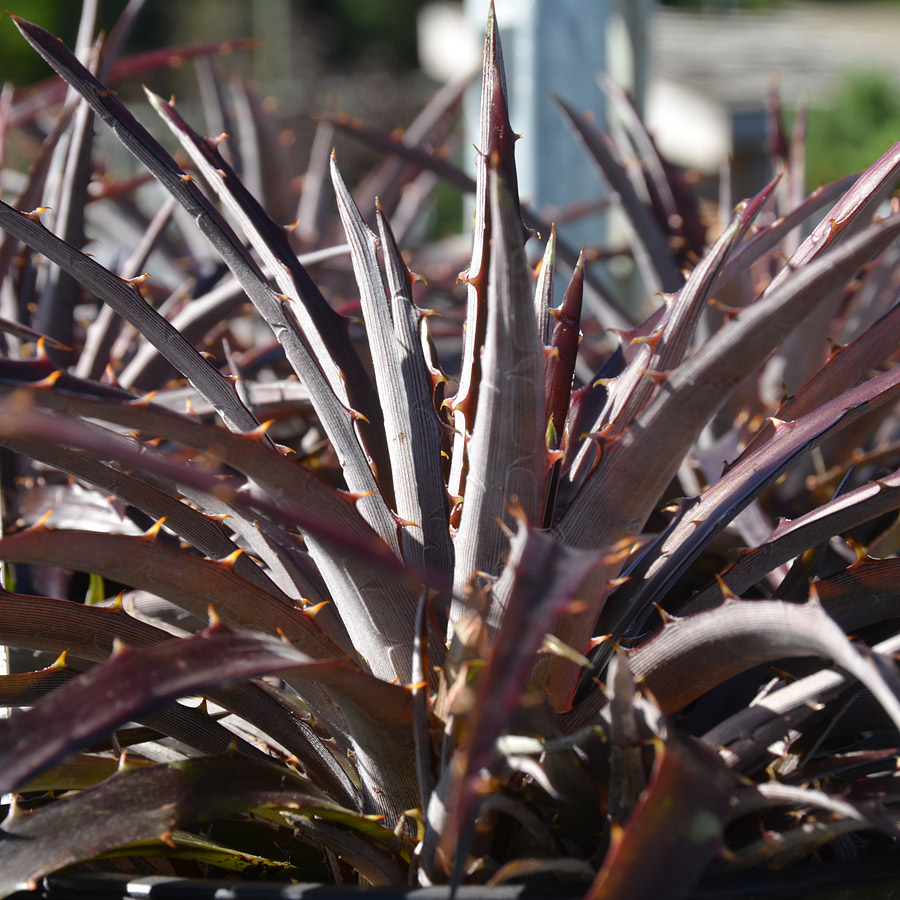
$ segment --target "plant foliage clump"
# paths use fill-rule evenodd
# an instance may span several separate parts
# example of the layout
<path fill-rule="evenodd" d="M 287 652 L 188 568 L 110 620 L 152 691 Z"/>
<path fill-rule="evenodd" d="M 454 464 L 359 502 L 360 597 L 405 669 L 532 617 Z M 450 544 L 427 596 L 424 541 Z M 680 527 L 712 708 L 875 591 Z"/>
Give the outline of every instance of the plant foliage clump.
<path fill-rule="evenodd" d="M 828 880 L 828 859 L 888 848 L 900 823 L 896 769 L 900 707 L 897 551 L 900 304 L 896 277 L 900 215 L 887 201 L 900 167 L 900 143 L 865 171 L 802 196 L 801 134 L 775 142 L 779 176 L 736 208 L 708 247 L 692 199 L 659 155 L 623 93 L 603 82 L 620 124 L 610 134 L 559 98 L 561 115 L 596 163 L 633 227 L 631 251 L 657 308 L 633 322 L 608 288 L 598 248 L 578 255 L 519 201 L 499 34 L 491 9 L 486 33 L 477 178 L 473 183 L 442 152 L 460 89 L 446 92 L 400 137 L 341 119 L 322 124 L 325 144 L 336 127 L 393 152 L 352 194 L 329 153 L 314 153 L 293 233 L 272 219 L 251 189 L 277 149 L 259 109 L 234 121 L 243 141 L 202 138 L 173 103 L 147 95 L 181 152 L 173 157 L 104 83 L 112 52 L 83 38 L 76 54 L 35 24 L 13 21 L 70 88 L 13 203 L 1 203 L 0 440 L 6 482 L 0 641 L 8 647 L 60 655 L 43 670 L 0 676 L 0 706 L 17 708 L 0 723 L 0 792 L 14 792 L 0 839 L 0 892 L 6 894 L 64 867 L 214 874 L 404 886 L 540 878 L 585 885 L 586 897 L 675 897 L 753 867 L 816 860 Z M 476 195 L 463 324 L 442 296 L 451 261 L 420 255 L 432 281 L 417 285 L 400 246 L 421 201 L 439 177 Z M 93 123 L 111 130 L 166 192 L 152 219 L 143 218 L 131 183 L 100 173 L 90 151 Z M 0 97 L 0 126 L 41 128 L 34 110 L 62 95 L 50 84 Z M 120 236 L 83 252 L 85 227 L 102 219 Z M 140 276 L 148 262 L 185 280 L 169 291 Z M 547 239 L 536 271 L 524 252 L 537 227 Z M 340 216 L 329 220 L 316 197 L 329 181 Z M 214 90 L 206 97 L 213 122 L 232 116 Z M 122 235 L 136 218 L 143 233 L 132 247 Z M 458 378 L 443 369 L 460 352 Z"/>

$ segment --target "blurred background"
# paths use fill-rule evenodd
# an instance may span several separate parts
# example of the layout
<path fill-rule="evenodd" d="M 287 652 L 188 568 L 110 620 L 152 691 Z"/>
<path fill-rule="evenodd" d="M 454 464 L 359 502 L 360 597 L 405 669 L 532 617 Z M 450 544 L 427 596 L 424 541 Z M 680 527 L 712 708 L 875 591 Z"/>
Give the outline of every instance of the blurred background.
<path fill-rule="evenodd" d="M 585 178 L 597 179 L 545 94 L 548 86 L 576 106 L 604 116 L 603 97 L 591 74 L 601 68 L 633 93 L 663 154 L 715 190 L 722 166 L 730 161 L 735 197 L 757 191 L 766 178 L 767 109 L 777 89 L 789 124 L 798 109 L 809 107 L 807 187 L 866 166 L 900 136 L 900 2 L 744 0 L 496 0 L 512 90 L 512 124 L 528 138 L 518 148 L 523 194 L 545 209 L 570 203 L 586 191 L 575 170 L 584 165 Z M 443 82 L 463 77 L 476 69 L 488 0 L 190 0 L 148 0 L 122 52 L 126 56 L 169 45 L 185 45 L 250 36 L 260 38 L 259 47 L 212 58 L 217 75 L 245 77 L 265 108 L 277 111 L 281 140 L 297 173 L 306 170 L 314 133 L 314 114 L 345 112 L 385 131 L 407 125 Z M 0 26 L 0 79 L 21 86 L 47 77 L 49 71 L 6 19 Z M 75 43 L 81 4 L 75 0 L 12 0 L 10 10 Z M 126 101 L 142 106 L 137 81 L 189 104 L 197 91 L 197 74 L 192 63 L 147 72 L 130 85 L 116 86 Z M 378 154 L 356 141 L 338 141 L 342 168 L 352 176 L 370 166 Z M 99 22 L 108 30 L 126 5 L 125 0 L 101 0 Z M 462 214 L 462 201 L 442 194 L 440 224 Z M 458 141 L 460 162 L 471 167 L 473 136 Z M 566 177 L 554 182 L 554 169 Z"/>

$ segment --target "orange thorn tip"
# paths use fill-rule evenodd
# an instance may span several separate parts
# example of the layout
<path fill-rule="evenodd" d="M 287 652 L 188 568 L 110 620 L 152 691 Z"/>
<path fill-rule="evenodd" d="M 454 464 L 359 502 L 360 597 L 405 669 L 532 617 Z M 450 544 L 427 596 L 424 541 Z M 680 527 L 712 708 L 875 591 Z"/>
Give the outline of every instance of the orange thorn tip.
<path fill-rule="evenodd" d="M 46 511 L 36 522 L 27 529 L 29 531 L 41 530 L 46 529 L 46 524 L 53 513 L 53 509 L 51 508 Z"/>
<path fill-rule="evenodd" d="M 816 606 L 820 606 L 821 604 L 819 593 L 815 582 L 811 581 L 810 580 L 807 598 L 807 603 Z"/>
<path fill-rule="evenodd" d="M 671 615 L 659 604 L 654 602 L 653 605 L 660 617 L 664 626 L 678 620 L 677 618 Z"/>
<path fill-rule="evenodd" d="M 208 627 L 213 628 L 222 626 L 222 622 L 221 618 L 216 611 L 213 605 L 209 604 L 207 608 L 208 620 Z"/>
<path fill-rule="evenodd" d="M 403 528 L 407 527 L 416 528 L 421 528 L 421 525 L 411 520 L 402 518 L 394 514 L 393 518 L 398 527 Z"/>
<path fill-rule="evenodd" d="M 323 601 L 317 604 L 305 607 L 301 611 L 304 616 L 315 617 L 326 605 L 327 607 L 329 601 Z"/>
<path fill-rule="evenodd" d="M 369 496 L 373 496 L 376 492 L 373 490 L 369 490 L 365 491 L 356 492 L 346 491 L 338 491 L 349 499 L 354 502 Z"/>
<path fill-rule="evenodd" d="M 156 521 L 142 536 L 142 538 L 152 540 L 156 539 L 166 519 L 165 515 Z"/>
<path fill-rule="evenodd" d="M 136 286 L 142 283 L 151 276 L 149 273 L 143 273 L 142 275 L 132 278 L 126 278 L 120 279 L 124 282 L 131 285 Z"/>
<path fill-rule="evenodd" d="M 717 575 L 715 577 L 725 601 L 734 600 L 740 600 L 729 587 L 721 576 Z"/>
<path fill-rule="evenodd" d="M 865 548 L 850 537 L 844 539 L 846 544 L 852 549 L 855 554 L 856 558 L 849 568 L 853 568 L 871 559 L 867 553 Z"/>
<path fill-rule="evenodd" d="M 63 373 L 61 370 L 56 370 L 51 373 L 45 378 L 40 381 L 35 383 L 34 386 L 40 388 L 50 388 L 54 386 L 58 380 L 62 377 Z"/>
<path fill-rule="evenodd" d="M 163 831 L 159 836 L 160 841 L 165 844 L 172 849 L 176 849 L 177 846 L 170 831 Z"/>
<path fill-rule="evenodd" d="M 244 548 L 238 548 L 222 559 L 217 561 L 220 565 L 224 565 L 229 567 L 233 567 L 236 561 L 244 552 Z"/>
<path fill-rule="evenodd" d="M 600 429 L 592 432 L 585 432 L 581 434 L 579 439 L 582 440 L 588 439 L 597 442 L 601 443 L 609 439 L 609 434 L 614 426 L 615 422 L 609 422 Z"/>
<path fill-rule="evenodd" d="M 66 649 L 61 652 L 57 658 L 52 664 L 49 668 L 52 669 L 64 669 L 66 666 L 66 661 L 68 650 Z"/>
<path fill-rule="evenodd" d="M 29 212 L 22 212 L 23 215 L 36 221 L 40 221 L 40 217 L 42 213 L 52 208 L 48 206 L 42 206 L 36 208 Z"/>
<path fill-rule="evenodd" d="M 245 432 L 244 436 L 254 439 L 262 439 L 267 433 L 270 428 L 275 424 L 276 420 L 274 419 L 269 419 L 262 423 L 256 428 L 251 431 Z"/>
<path fill-rule="evenodd" d="M 664 372 L 647 369 L 641 369 L 640 374 L 644 377 L 646 377 L 659 384 L 663 383 L 669 376 L 669 372 Z"/>
<path fill-rule="evenodd" d="M 227 132 L 223 132 L 211 140 L 216 146 L 227 140 L 230 136 Z"/>
<path fill-rule="evenodd" d="M 159 391 L 151 391 L 145 395 L 129 402 L 139 407 L 149 406 Z"/>
<path fill-rule="evenodd" d="M 662 337 L 662 331 L 657 330 L 645 335 L 639 335 L 632 337 L 629 343 L 632 345 L 637 344 L 646 344 L 652 346 Z"/>

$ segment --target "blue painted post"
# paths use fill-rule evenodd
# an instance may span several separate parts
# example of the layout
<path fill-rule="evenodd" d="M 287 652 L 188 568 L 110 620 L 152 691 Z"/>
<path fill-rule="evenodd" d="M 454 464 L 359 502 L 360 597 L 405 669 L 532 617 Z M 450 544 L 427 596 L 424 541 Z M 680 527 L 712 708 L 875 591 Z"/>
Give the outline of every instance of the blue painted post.
<path fill-rule="evenodd" d="M 606 62 L 605 29 L 612 0 L 495 0 L 495 9 L 503 47 L 509 93 L 511 124 L 525 138 L 517 144 L 516 156 L 521 196 L 540 210 L 558 208 L 601 195 L 603 188 L 595 169 L 567 129 L 547 91 L 555 92 L 577 108 L 603 114 L 603 99 L 594 77 Z M 602 236 L 600 218 L 593 216 L 559 230 L 571 243 L 597 244 Z M 473 30 L 483 32 L 487 11 L 487 0 L 465 0 L 465 12 Z M 476 89 L 467 99 L 466 114 L 469 133 L 477 135 L 479 97 Z"/>

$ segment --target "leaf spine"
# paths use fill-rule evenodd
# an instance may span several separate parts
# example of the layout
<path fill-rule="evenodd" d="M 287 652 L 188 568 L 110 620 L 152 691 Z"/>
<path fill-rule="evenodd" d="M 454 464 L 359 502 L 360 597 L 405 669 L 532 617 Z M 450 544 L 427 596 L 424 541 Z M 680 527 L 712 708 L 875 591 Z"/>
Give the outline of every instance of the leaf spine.
<path fill-rule="evenodd" d="M 141 535 L 141 539 L 155 540 L 157 537 L 161 528 L 166 520 L 166 515 L 160 518 Z"/>

